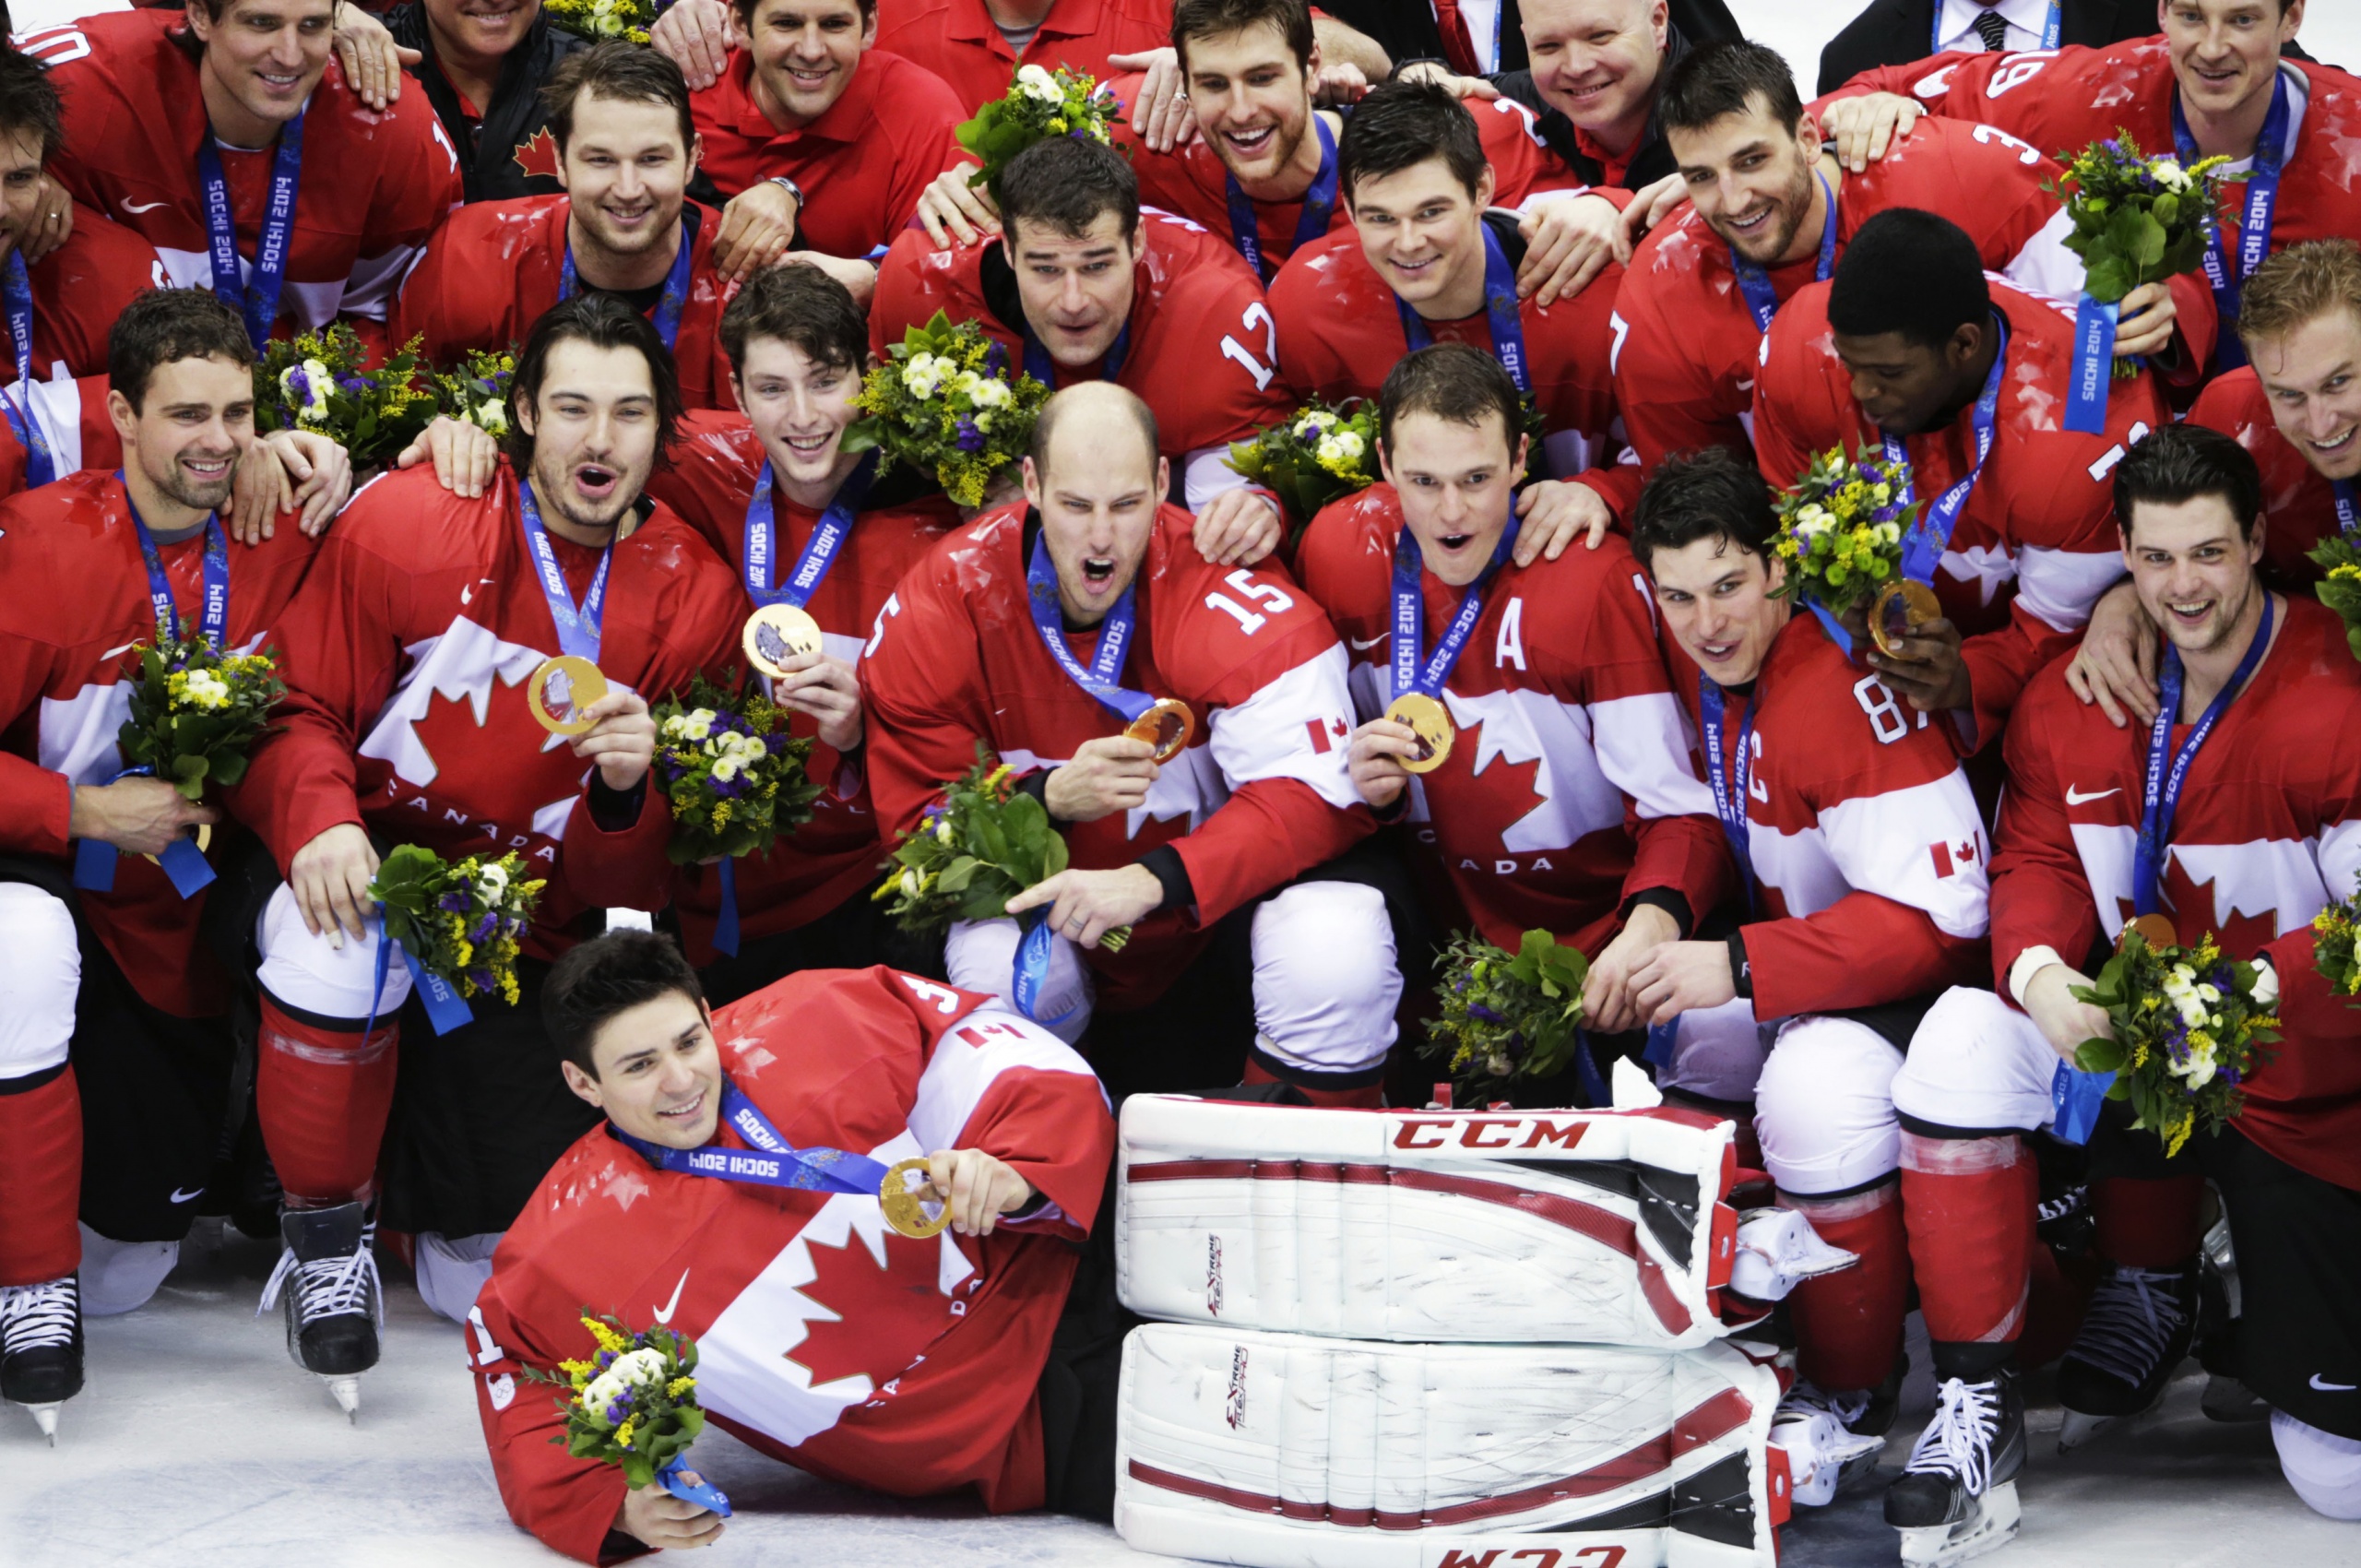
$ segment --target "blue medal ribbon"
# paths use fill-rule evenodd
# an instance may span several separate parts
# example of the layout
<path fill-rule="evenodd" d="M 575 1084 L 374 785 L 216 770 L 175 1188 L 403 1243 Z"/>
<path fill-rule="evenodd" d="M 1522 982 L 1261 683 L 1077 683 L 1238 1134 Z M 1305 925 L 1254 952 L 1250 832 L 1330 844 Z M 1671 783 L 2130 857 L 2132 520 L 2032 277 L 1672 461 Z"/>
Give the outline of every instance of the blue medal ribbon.
<path fill-rule="evenodd" d="M 1338 197 L 1339 182 L 1336 143 L 1325 122 L 1315 113 L 1311 118 L 1322 152 L 1318 170 L 1305 196 L 1290 250 L 1299 250 L 1328 232 Z M 1232 172 L 1225 174 L 1228 210 L 1235 248 L 1266 285 L 1275 278 L 1278 266 L 1263 255 L 1256 207 Z"/>
<path fill-rule="evenodd" d="M 675 350 L 682 315 L 690 292 L 694 245 L 699 224 L 696 208 L 684 205 L 679 249 L 651 318 L 668 350 Z M 559 299 L 563 303 L 581 291 L 569 238 L 562 261 Z"/>
<path fill-rule="evenodd" d="M 1422 654 L 1424 616 L 1423 558 L 1417 538 L 1406 523 L 1397 539 L 1393 570 L 1392 687 L 1394 699 L 1412 693 L 1436 699 L 1484 612 L 1486 591 L 1493 576 L 1511 557 L 1521 523 L 1515 513 L 1515 493 L 1511 493 L 1508 522 L 1487 566 L 1464 591 L 1453 618 L 1430 657 Z"/>
<path fill-rule="evenodd" d="M 453 984 L 423 968 L 417 957 L 383 930 L 383 902 L 374 905 L 379 924 L 371 1006 L 360 1038 L 364 1043 L 374 1029 L 392 953 L 399 946 L 405 965 L 411 977 L 413 990 L 438 1038 L 473 1022 L 471 1006 Z"/>
<path fill-rule="evenodd" d="M 275 158 L 264 222 L 257 244 L 251 291 L 243 280 L 236 244 L 235 222 L 216 140 L 208 130 L 197 151 L 197 160 L 208 238 L 208 255 L 215 296 L 241 311 L 257 353 L 267 344 L 275 322 L 291 250 L 301 173 L 303 111 L 282 127 Z"/>
<path fill-rule="evenodd" d="M 1758 700 L 1750 700 L 1737 733 L 1736 763 L 1727 762 L 1725 752 L 1726 698 L 1724 688 L 1700 672 L 1700 704 L 1709 784 L 1725 836 L 1733 855 L 1745 894 L 1750 916 L 1757 911 L 1755 879 L 1750 861 L 1750 823 L 1746 810 L 1750 780 L 1750 742 Z"/>
<path fill-rule="evenodd" d="M 2361 530 L 2361 486 L 2349 480 L 2332 480 L 2331 483 L 2340 532 L 2350 539 Z"/>
<path fill-rule="evenodd" d="M 194 839 L 184 835 L 175 838 L 156 860 L 184 901 L 216 880 L 216 873 Z M 114 883 L 116 864 L 123 851 L 102 839 L 83 839 L 77 841 L 71 876 L 72 886 L 88 891 L 111 893 Z M 126 777 L 152 776 L 153 768 L 144 766 L 118 771 L 108 782 L 112 783 Z"/>
<path fill-rule="evenodd" d="M 670 1494 L 709 1510 L 725 1518 L 732 1516 L 732 1510 L 726 1494 L 687 1466 L 686 1450 L 676 1454 L 655 1476 L 655 1480 Z"/>
<path fill-rule="evenodd" d="M 1480 226 L 1485 248 L 1485 307 L 1495 357 L 1510 374 L 1521 395 L 1530 397 L 1532 391 L 1513 271 L 1499 241 L 1488 224 Z M 1413 306 L 1395 295 L 1397 309 L 1409 351 L 1414 352 L 1433 345 L 1434 336 Z"/>
<path fill-rule="evenodd" d="M 12 247 L 0 275 L 0 303 L 4 303 L 13 347 L 17 385 L 21 390 L 23 401 L 14 394 L 0 393 L 0 408 L 4 408 L 9 426 L 27 453 L 26 488 L 36 488 L 56 480 L 55 459 L 31 408 L 34 316 L 28 267 L 20 253 Z"/>
<path fill-rule="evenodd" d="M 1029 321 L 1021 321 L 1024 373 L 1052 391 L 1058 388 L 1058 366 L 1046 347 L 1035 334 Z M 1118 381 L 1128 355 L 1129 326 L 1128 319 L 1104 355 L 1097 379 L 1111 382 Z"/>
<path fill-rule="evenodd" d="M 2217 214 L 2204 260 L 2204 269 L 2217 303 L 2221 323 L 2213 368 L 2217 374 L 2242 367 L 2248 361 L 2235 326 L 2240 312 L 2243 284 L 2270 253 L 2277 196 L 2285 160 L 2292 148 L 2288 146 L 2292 110 L 2287 79 L 2284 73 L 2276 75 L 2272 99 L 2257 142 L 2248 185 L 2246 208 L 2236 264 L 2227 255 Z M 2176 90 L 2172 106 L 2172 125 L 2177 157 L 2186 167 L 2201 158 Z"/>
<path fill-rule="evenodd" d="M 533 497 L 529 481 L 519 479 L 517 485 L 519 510 L 530 556 L 552 614 L 562 653 L 597 664 L 600 649 L 603 601 L 612 554 L 612 544 L 603 551 L 592 582 L 577 608 Z"/>
<path fill-rule="evenodd" d="M 2054 51 L 2059 47 L 2062 34 L 2062 0 L 2051 0 L 2043 32 L 2042 51 Z M 1943 0 L 1934 0 L 1930 53 L 1939 53 L 1943 52 L 1943 19 L 1946 7 Z"/>
<path fill-rule="evenodd" d="M 733 1082 L 723 1081 L 722 1118 L 750 1146 L 742 1150 L 709 1144 L 695 1149 L 667 1148 L 640 1140 L 610 1123 L 609 1133 L 658 1169 L 692 1175 L 791 1190 L 861 1194 L 877 1200 L 890 1167 L 872 1158 L 832 1147 L 794 1148 Z"/>
<path fill-rule="evenodd" d="M 1767 269 L 1750 261 L 1732 245 L 1729 255 L 1742 296 L 1761 332 L 1768 333 L 1780 303 Z M 1823 174 L 1815 172 L 1824 197 L 1825 215 L 1814 280 L 1826 281 L 1833 276 L 1838 231 L 1837 196 Z"/>
<path fill-rule="evenodd" d="M 2086 292 L 2081 295 L 2075 317 L 2075 347 L 2064 429 L 2080 434 L 2104 434 L 2120 312 L 2120 303 L 2101 303 Z"/>

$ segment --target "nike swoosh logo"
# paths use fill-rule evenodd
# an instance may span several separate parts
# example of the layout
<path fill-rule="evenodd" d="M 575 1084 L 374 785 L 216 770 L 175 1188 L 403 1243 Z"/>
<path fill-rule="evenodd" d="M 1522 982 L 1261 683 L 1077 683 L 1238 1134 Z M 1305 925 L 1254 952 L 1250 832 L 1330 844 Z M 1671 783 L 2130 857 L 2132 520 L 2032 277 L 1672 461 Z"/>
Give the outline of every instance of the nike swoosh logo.
<path fill-rule="evenodd" d="M 1384 638 L 1384 633 L 1370 639 L 1348 638 L 1351 647 L 1356 651 L 1364 651 L 1373 647 Z"/>
<path fill-rule="evenodd" d="M 2082 793 L 2074 787 L 2070 785 L 2065 797 L 2067 804 L 2071 807 L 2106 798 L 2121 792 L 2120 787 L 2103 791 Z"/>
<path fill-rule="evenodd" d="M 2340 1392 L 2354 1391 L 2361 1385 L 2342 1384 L 2324 1383 L 2319 1373 L 2313 1373 L 2309 1380 L 2309 1386 L 2316 1391 L 2328 1392 Z"/>
<path fill-rule="evenodd" d="M 169 204 L 165 201 L 157 201 L 145 204 L 136 204 L 126 199 L 121 202 L 122 208 L 127 213 L 136 214 L 160 208 Z"/>
<path fill-rule="evenodd" d="M 669 1301 L 662 1309 L 653 1312 L 652 1315 L 655 1322 L 659 1324 L 668 1325 L 677 1307 L 685 1280 L 692 1268 L 684 1268 Z"/>
<path fill-rule="evenodd" d="M 169 1201 L 174 1206 L 193 1201 L 201 1195 L 206 1189 L 200 1188 L 195 1190 L 185 1191 L 176 1190 L 172 1194 Z"/>

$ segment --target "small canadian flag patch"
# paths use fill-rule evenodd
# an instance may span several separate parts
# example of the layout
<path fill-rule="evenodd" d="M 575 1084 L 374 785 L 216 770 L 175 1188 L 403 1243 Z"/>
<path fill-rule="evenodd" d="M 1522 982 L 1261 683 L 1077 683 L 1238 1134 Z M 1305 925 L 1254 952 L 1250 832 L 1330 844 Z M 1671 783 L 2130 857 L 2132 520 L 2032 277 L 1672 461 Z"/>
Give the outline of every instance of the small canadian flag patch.
<path fill-rule="evenodd" d="M 1930 847 L 1936 873 L 1939 878 L 1947 878 L 1975 864 L 1978 858 L 1978 843 L 1972 837 L 1955 844 L 1939 842 Z"/>
<path fill-rule="evenodd" d="M 1312 749 L 1317 754 L 1327 754 L 1347 739 L 1350 731 L 1346 721 L 1338 717 L 1326 719 L 1310 719 L 1305 722 Z"/>

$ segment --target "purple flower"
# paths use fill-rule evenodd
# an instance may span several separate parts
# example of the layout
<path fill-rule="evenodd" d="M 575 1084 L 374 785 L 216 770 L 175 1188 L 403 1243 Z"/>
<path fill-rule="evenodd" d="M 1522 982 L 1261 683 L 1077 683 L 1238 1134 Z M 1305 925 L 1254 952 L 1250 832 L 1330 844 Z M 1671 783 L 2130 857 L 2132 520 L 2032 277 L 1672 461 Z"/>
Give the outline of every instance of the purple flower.
<path fill-rule="evenodd" d="M 284 387 L 298 405 L 311 402 L 311 391 L 307 373 L 299 365 L 288 371 Z"/>
<path fill-rule="evenodd" d="M 496 914 L 487 913 L 477 923 L 470 935 L 470 942 L 481 944 L 492 934 L 498 925 L 499 918 Z"/>
<path fill-rule="evenodd" d="M 962 451 L 974 452 L 981 450 L 985 444 L 985 436 L 969 417 L 962 415 L 957 420 L 956 444 Z"/>
<path fill-rule="evenodd" d="M 437 901 L 437 908 L 445 911 L 458 914 L 466 914 L 469 906 L 469 901 L 466 894 L 458 892 L 444 894 Z"/>
<path fill-rule="evenodd" d="M 488 993 L 494 992 L 498 989 L 495 978 L 488 968 L 473 968 L 469 971 L 469 977 L 479 992 Z"/>
<path fill-rule="evenodd" d="M 1505 1025 L 1509 1021 L 1504 1016 L 1483 1004 L 1471 1003 L 1468 1007 L 1470 1016 L 1486 1022 L 1497 1025 Z"/>
<path fill-rule="evenodd" d="M 987 374 L 995 377 L 1003 376 L 1007 362 L 1004 347 L 996 339 L 990 343 L 984 363 L 984 370 Z"/>
<path fill-rule="evenodd" d="M 337 378 L 338 386 L 349 396 L 358 398 L 369 389 L 369 384 L 364 378 L 355 375 L 344 375 Z"/>

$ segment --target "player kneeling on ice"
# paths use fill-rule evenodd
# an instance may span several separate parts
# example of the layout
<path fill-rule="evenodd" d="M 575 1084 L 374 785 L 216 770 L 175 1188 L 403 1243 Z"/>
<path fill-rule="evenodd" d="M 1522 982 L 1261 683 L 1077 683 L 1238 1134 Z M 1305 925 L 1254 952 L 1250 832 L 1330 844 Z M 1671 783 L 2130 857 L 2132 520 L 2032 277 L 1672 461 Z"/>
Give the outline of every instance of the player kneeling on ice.
<path fill-rule="evenodd" d="M 557 963 L 542 992 L 542 1013 L 570 1088 L 608 1118 L 560 1158 L 502 1243 L 471 1318 L 467 1348 L 497 1480 L 513 1517 L 552 1548 L 587 1562 L 712 1540 L 720 1517 L 552 1443 L 567 1418 L 524 1373 L 597 1354 L 585 1316 L 610 1316 L 635 1333 L 659 1324 L 696 1342 L 696 1398 L 708 1416 L 761 1451 L 821 1475 L 908 1496 L 974 1487 L 993 1512 L 1049 1505 L 1105 1518 L 1112 1508 L 1117 1317 L 1109 1266 L 1076 1265 L 1109 1165 L 1115 1133 L 1101 1089 L 1079 1057 L 1047 1032 L 986 999 L 886 968 L 799 972 L 713 1015 L 693 970 L 667 937 L 625 931 L 581 944 Z"/>

